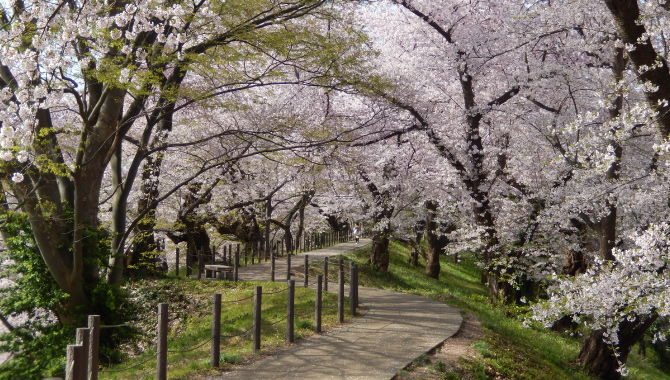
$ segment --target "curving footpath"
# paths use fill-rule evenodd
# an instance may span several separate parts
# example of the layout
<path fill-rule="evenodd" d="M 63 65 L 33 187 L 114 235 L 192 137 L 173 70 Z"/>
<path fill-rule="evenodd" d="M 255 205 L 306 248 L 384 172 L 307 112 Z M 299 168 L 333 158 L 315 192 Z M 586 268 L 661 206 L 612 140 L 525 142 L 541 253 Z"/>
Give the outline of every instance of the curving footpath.
<path fill-rule="evenodd" d="M 347 379 L 386 380 L 391 378 L 418 356 L 429 351 L 456 333 L 463 321 L 459 311 L 446 305 L 423 297 L 392 291 L 360 287 L 359 300 L 363 314 L 352 321 L 321 334 L 310 337 L 298 343 L 253 363 L 212 379 L 268 380 L 273 379 Z M 240 269 L 239 276 L 240 280 L 269 280 L 269 262 Z M 354 243 L 345 243 L 308 253 L 311 258 L 331 256 L 360 247 Z M 286 263 L 285 258 L 276 260 L 277 278 L 285 277 Z M 292 257 L 296 265 L 302 264 L 300 255 Z M 336 284 L 329 284 L 329 289 L 336 289 Z M 362 245 L 370 242 L 362 239 Z"/>

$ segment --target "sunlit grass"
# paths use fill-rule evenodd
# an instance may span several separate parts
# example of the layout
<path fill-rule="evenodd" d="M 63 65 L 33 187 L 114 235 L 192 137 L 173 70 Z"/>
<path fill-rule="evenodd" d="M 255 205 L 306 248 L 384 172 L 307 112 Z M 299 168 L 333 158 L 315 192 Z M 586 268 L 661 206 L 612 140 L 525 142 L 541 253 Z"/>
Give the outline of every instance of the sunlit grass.
<path fill-rule="evenodd" d="M 276 293 L 262 295 L 262 319 L 261 354 L 285 345 L 286 331 L 287 295 L 285 283 L 257 282 L 234 283 L 225 281 L 202 281 L 180 278 L 170 278 L 151 284 L 132 284 L 128 286 L 141 286 L 144 297 L 139 297 L 138 302 L 144 303 L 149 312 L 138 324 L 147 326 L 147 351 L 104 370 L 115 370 L 133 367 L 124 371 L 99 374 L 101 379 L 139 379 L 156 378 L 155 327 L 157 317 L 150 310 L 160 302 L 175 302 L 169 306 L 170 318 L 170 330 L 168 339 L 168 355 L 168 379 L 187 379 L 194 375 L 215 375 L 233 365 L 238 364 L 253 357 L 251 332 L 253 309 L 254 286 L 261 285 L 264 293 Z M 295 285 L 295 341 L 314 334 L 315 290 Z M 215 292 L 222 294 L 221 335 L 226 336 L 244 335 L 221 339 L 220 365 L 218 369 L 210 366 L 210 345 L 211 330 L 212 296 Z M 322 330 L 337 324 L 337 295 L 324 292 L 323 297 Z M 247 298 L 239 302 L 229 302 Z"/>
<path fill-rule="evenodd" d="M 491 378 L 532 380 L 539 379 L 592 379 L 584 370 L 575 364 L 581 343 L 581 338 L 558 333 L 534 325 L 525 328 L 520 316 L 527 311 L 524 307 L 493 304 L 489 299 L 487 288 L 480 283 L 481 273 L 473 257 L 464 254 L 460 263 L 454 265 L 452 257 L 442 257 L 440 280 L 435 280 L 424 275 L 425 263 L 421 262 L 417 268 L 408 264 L 409 249 L 403 244 L 392 242 L 390 248 L 390 270 L 386 273 L 375 272 L 367 265 L 369 246 L 346 254 L 346 259 L 355 261 L 359 267 L 359 277 L 361 285 L 405 292 L 421 295 L 444 302 L 480 319 L 484 334 L 483 339 L 473 343 L 473 347 L 481 354 L 482 361 L 462 361 L 462 372 L 441 374 L 443 378 L 487 379 Z M 653 359 L 643 360 L 633 353 L 628 361 L 632 374 L 629 379 L 667 379 L 669 374 L 664 374 L 653 366 Z"/>

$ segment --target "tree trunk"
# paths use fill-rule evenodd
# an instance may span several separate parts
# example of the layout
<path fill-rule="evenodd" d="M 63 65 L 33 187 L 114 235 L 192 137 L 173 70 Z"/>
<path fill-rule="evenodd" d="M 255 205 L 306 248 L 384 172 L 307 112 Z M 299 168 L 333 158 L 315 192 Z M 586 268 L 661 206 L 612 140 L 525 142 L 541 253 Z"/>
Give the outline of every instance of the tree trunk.
<path fill-rule="evenodd" d="M 592 331 L 585 339 L 581 350 L 578 357 L 578 363 L 587 367 L 590 374 L 601 379 L 608 380 L 616 380 L 621 379 L 620 367 L 619 363 L 625 364 L 628 356 L 635 343 L 639 341 L 650 326 L 659 317 L 655 313 L 654 315 L 645 317 L 642 319 L 638 318 L 631 322 L 626 320 L 620 323 L 618 333 L 619 337 L 619 341 L 616 347 L 616 352 L 619 356 L 617 358 L 611 344 L 607 344 L 603 339 L 603 335 L 606 331 L 602 329 Z"/>
<path fill-rule="evenodd" d="M 390 258 L 388 249 L 390 241 L 389 236 L 391 232 L 380 231 L 382 232 L 375 232 L 372 239 L 372 246 L 371 248 L 369 262 L 373 269 L 381 271 L 387 271 L 389 266 L 389 262 Z"/>

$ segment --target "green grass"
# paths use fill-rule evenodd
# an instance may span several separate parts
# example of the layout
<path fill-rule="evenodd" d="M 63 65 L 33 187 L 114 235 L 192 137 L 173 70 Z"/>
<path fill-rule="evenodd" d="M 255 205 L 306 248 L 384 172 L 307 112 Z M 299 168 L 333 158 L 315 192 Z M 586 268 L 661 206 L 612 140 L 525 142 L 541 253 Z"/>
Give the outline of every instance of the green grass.
<path fill-rule="evenodd" d="M 285 344 L 286 328 L 286 306 L 287 292 L 280 292 L 286 288 L 285 283 L 255 282 L 200 281 L 182 278 L 168 278 L 162 280 L 131 283 L 126 286 L 133 296 L 137 309 L 137 317 L 133 324 L 140 333 L 139 338 L 129 343 L 124 350 L 128 357 L 122 363 L 104 368 L 108 370 L 131 369 L 115 372 L 99 374 L 101 379 L 135 379 L 156 378 L 155 344 L 156 308 L 159 302 L 169 302 L 169 322 L 168 350 L 173 351 L 168 353 L 168 378 L 190 378 L 194 376 L 215 375 L 226 368 L 253 358 L 251 332 L 243 336 L 231 338 L 221 338 L 220 370 L 210 366 L 210 342 L 196 348 L 211 338 L 212 294 L 222 293 L 222 336 L 238 335 L 252 327 L 253 298 L 238 302 L 228 302 L 253 296 L 254 286 L 261 285 L 264 293 L 279 292 L 275 294 L 262 294 L 262 322 L 261 353 L 269 352 Z M 295 333 L 296 341 L 313 334 L 314 324 L 314 290 L 295 286 Z M 330 293 L 323 293 L 322 329 L 326 329 L 336 324 L 337 318 L 336 302 L 337 296 Z M 101 365 L 105 366 L 105 360 L 101 357 Z"/>
<path fill-rule="evenodd" d="M 355 261 L 359 267 L 359 281 L 362 286 L 383 288 L 425 296 L 448 304 L 480 319 L 485 337 L 472 345 L 481 355 L 483 360 L 476 362 L 463 361 L 460 373 L 442 373 L 441 378 L 486 379 L 492 378 L 533 380 L 540 379 L 592 379 L 575 362 L 580 349 L 581 339 L 547 330 L 539 326 L 524 327 L 519 316 L 526 310 L 522 307 L 494 304 L 489 300 L 487 288 L 480 283 L 480 270 L 472 257 L 464 256 L 459 264 L 449 263 L 444 255 L 441 263 L 442 269 L 439 281 L 425 276 L 423 263 L 417 267 L 410 266 L 407 262 L 409 251 L 407 247 L 397 242 L 392 242 L 390 248 L 391 259 L 390 270 L 386 273 L 375 272 L 367 265 L 369 246 L 346 254 L 346 259 Z M 627 362 L 632 373 L 630 379 L 659 380 L 668 378 L 668 374 L 664 374 L 653 365 L 653 358 L 643 359 L 633 352 Z M 430 371 L 435 372 L 434 364 Z"/>

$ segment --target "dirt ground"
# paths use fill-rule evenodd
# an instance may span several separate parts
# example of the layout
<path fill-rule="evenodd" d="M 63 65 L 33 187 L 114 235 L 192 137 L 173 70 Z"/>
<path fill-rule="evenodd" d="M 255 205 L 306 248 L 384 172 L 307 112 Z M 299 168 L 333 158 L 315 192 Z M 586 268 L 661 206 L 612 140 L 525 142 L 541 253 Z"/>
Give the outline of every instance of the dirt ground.
<path fill-rule="evenodd" d="M 420 357 L 411 365 L 395 376 L 393 380 L 431 380 L 444 379 L 445 372 L 456 372 L 462 364 L 461 358 L 470 361 L 480 357 L 479 353 L 471 347 L 472 343 L 483 338 L 484 336 L 480 321 L 473 316 L 465 314 L 463 323 L 457 333 L 424 357 Z"/>

